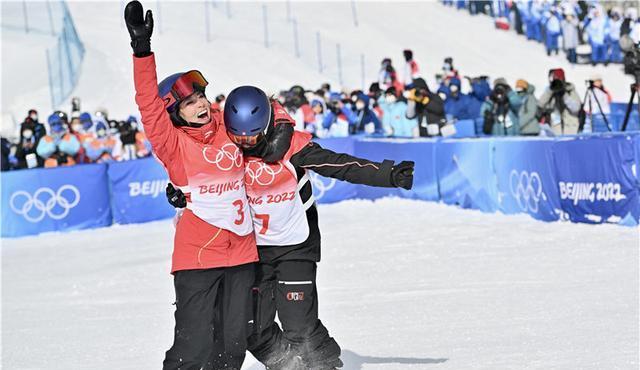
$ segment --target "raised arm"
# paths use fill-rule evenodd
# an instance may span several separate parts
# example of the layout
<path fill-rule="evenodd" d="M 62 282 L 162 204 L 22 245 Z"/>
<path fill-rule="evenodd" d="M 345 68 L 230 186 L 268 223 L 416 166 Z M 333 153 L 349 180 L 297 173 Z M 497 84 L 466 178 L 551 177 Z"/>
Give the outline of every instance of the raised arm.
<path fill-rule="evenodd" d="M 158 84 L 156 70 L 155 57 L 150 48 L 150 40 L 153 29 L 153 19 L 151 11 L 148 9 L 144 18 L 142 5 L 137 1 L 132 1 L 125 7 L 125 21 L 132 40 L 131 44 L 133 51 L 134 80 L 136 92 L 135 99 L 141 114 L 141 120 L 148 139 L 152 146 L 155 153 L 161 161 L 165 162 L 165 158 L 169 159 L 169 155 L 174 155 L 178 147 L 178 135 L 177 130 L 173 125 L 162 100 L 158 94 Z"/>

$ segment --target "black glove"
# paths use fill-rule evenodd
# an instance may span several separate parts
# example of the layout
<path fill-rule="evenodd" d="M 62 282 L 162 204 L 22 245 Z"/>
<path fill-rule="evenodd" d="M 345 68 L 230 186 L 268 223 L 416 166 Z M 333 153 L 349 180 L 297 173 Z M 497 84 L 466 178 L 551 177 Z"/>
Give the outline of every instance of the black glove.
<path fill-rule="evenodd" d="M 147 10 L 146 15 L 143 20 L 143 9 L 142 5 L 139 1 L 135 0 L 128 3 L 126 7 L 124 16 L 126 25 L 131 37 L 131 46 L 136 57 L 143 57 L 151 55 L 150 40 L 153 30 L 153 18 L 151 10 Z"/>
<path fill-rule="evenodd" d="M 398 164 L 393 166 L 391 172 L 391 184 L 396 187 L 400 187 L 409 190 L 412 188 L 413 182 L 413 175 L 415 162 L 411 161 L 403 161 Z"/>
<path fill-rule="evenodd" d="M 180 189 L 176 189 L 171 183 L 168 183 L 166 190 L 166 194 L 168 202 L 175 208 L 186 208 L 186 198 L 184 194 Z"/>

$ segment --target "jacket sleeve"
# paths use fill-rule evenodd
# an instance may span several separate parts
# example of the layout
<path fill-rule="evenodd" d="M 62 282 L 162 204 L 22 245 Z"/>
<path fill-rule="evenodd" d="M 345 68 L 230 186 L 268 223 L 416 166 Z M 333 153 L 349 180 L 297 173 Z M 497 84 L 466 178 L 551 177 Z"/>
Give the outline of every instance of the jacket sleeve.
<path fill-rule="evenodd" d="M 391 172 L 393 165 L 393 161 L 387 159 L 381 163 L 369 161 L 365 159 L 361 159 L 347 154 L 337 153 L 323 148 L 316 143 L 311 142 L 291 157 L 290 161 L 294 166 L 312 170 L 322 176 L 343 180 L 351 183 L 358 184 L 381 187 L 394 187 L 391 182 Z"/>
<path fill-rule="evenodd" d="M 153 148 L 154 152 L 161 161 L 166 164 L 173 158 L 175 158 L 175 153 L 179 149 L 178 142 L 178 133 L 165 109 L 164 104 L 158 93 L 158 84 L 157 80 L 155 58 L 153 52 L 150 56 L 138 58 L 133 56 L 134 72 L 134 78 L 136 93 L 135 99 L 141 114 L 141 120 L 144 127 L 144 131 Z"/>
<path fill-rule="evenodd" d="M 576 115 L 577 115 L 580 110 L 581 106 L 581 102 L 579 96 L 573 87 L 570 90 L 566 92 L 563 98 L 564 99 L 564 103 L 567 108 L 571 114 Z"/>

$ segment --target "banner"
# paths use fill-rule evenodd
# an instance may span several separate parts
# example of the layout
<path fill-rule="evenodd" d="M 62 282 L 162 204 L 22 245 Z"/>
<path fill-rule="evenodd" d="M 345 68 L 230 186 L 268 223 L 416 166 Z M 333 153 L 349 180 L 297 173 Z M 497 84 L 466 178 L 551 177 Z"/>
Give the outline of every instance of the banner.
<path fill-rule="evenodd" d="M 494 212 L 498 209 L 496 181 L 493 169 L 493 139 L 445 139 L 438 142 L 436 146 L 436 169 L 438 178 L 440 195 L 442 201 L 447 204 L 454 204 L 466 208 L 478 209 L 485 212 Z"/>
<path fill-rule="evenodd" d="M 553 156 L 554 139 L 530 138 L 528 139 L 503 139 L 494 141 L 494 159 L 493 163 L 497 184 L 497 197 L 499 210 L 507 214 L 526 213 L 537 219 L 545 221 L 557 221 L 562 213 L 555 174 Z"/>
<path fill-rule="evenodd" d="M 137 223 L 169 218 L 175 216 L 175 210 L 167 201 L 165 189 L 169 180 L 166 171 L 154 157 L 137 160 L 109 164 L 108 174 L 111 187 L 114 223 L 122 224 Z"/>
<path fill-rule="evenodd" d="M 409 190 L 394 188 L 383 188 L 358 185 L 357 192 L 357 198 L 374 199 L 389 196 L 437 201 L 439 198 L 437 176 L 435 168 L 435 156 L 436 140 L 432 139 L 393 140 L 385 139 L 358 140 L 355 144 L 355 152 L 358 157 L 380 162 L 386 159 L 393 160 L 397 163 L 404 160 L 414 161 L 415 165 L 413 189 Z"/>
<path fill-rule="evenodd" d="M 23 170 L 3 172 L 1 177 L 2 191 L 2 201 L 1 212 L 2 224 L 1 229 L 2 237 L 13 237 L 38 234 L 51 231 L 64 231 L 86 229 L 111 225 L 112 221 L 107 176 L 107 166 L 102 164 L 67 167 Z"/>
<path fill-rule="evenodd" d="M 553 146 L 555 169 L 561 207 L 570 221 L 590 223 L 622 223 L 628 225 L 635 225 L 640 215 L 640 209 L 638 193 L 639 189 L 635 146 L 636 140 L 630 135 L 609 134 L 600 136 L 584 137 L 574 137 L 570 139 L 558 139 Z"/>
<path fill-rule="evenodd" d="M 333 203 L 348 199 L 356 198 L 357 185 L 335 179 L 323 177 L 310 170 L 308 171 L 312 183 L 313 193 L 315 198 L 318 203 Z M 337 153 L 344 153 L 354 155 L 354 139 L 349 137 L 344 138 L 316 139 L 314 141 L 322 147 L 333 151 Z"/>

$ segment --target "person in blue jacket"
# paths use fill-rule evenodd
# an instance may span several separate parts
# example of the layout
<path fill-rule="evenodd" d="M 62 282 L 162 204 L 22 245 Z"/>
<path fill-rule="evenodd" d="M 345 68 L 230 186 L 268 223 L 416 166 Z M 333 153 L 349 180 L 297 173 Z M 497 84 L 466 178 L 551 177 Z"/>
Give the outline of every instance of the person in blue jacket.
<path fill-rule="evenodd" d="M 322 130 L 316 130 L 316 135 L 319 137 L 344 137 L 349 136 L 350 131 L 350 127 L 355 125 L 357 121 L 357 116 L 351 108 L 351 104 L 347 102 L 339 93 L 331 93 L 327 106 L 327 110 L 322 122 Z"/>
<path fill-rule="evenodd" d="M 357 96 L 355 103 L 352 107 L 356 116 L 355 122 L 350 121 L 350 134 L 357 134 L 364 133 L 369 134 L 376 134 L 383 135 L 382 123 L 376 114 L 372 109 L 369 96 L 361 92 Z"/>
<path fill-rule="evenodd" d="M 597 5 L 592 10 L 592 17 L 585 29 L 592 49 L 591 58 L 592 66 L 601 63 L 608 64 L 607 51 L 606 37 L 609 32 L 609 26 L 607 17 L 603 14 L 601 6 Z"/>
<path fill-rule="evenodd" d="M 558 54 L 559 52 L 558 40 L 561 34 L 561 26 L 560 19 L 557 14 L 555 10 L 545 12 L 545 24 L 546 34 L 545 43 L 547 55 L 549 56 L 553 53 Z"/>
<path fill-rule="evenodd" d="M 450 95 L 445 99 L 444 106 L 446 115 L 458 120 L 475 119 L 479 114 L 479 108 L 480 106 L 474 98 L 466 94 L 464 94 L 460 91 L 461 83 L 458 78 L 451 78 L 449 85 Z"/>
<path fill-rule="evenodd" d="M 405 101 L 398 99 L 396 89 L 393 86 L 385 91 L 385 94 L 378 99 L 379 105 L 383 112 L 382 120 L 382 124 L 385 134 L 394 137 L 402 137 L 406 138 L 411 137 L 418 137 L 418 132 L 417 119 L 410 119 L 406 117 L 407 108 L 407 104 Z"/>

